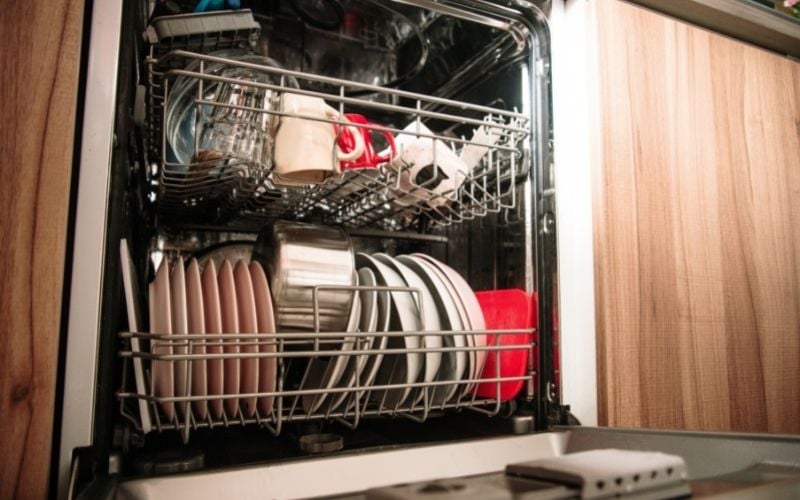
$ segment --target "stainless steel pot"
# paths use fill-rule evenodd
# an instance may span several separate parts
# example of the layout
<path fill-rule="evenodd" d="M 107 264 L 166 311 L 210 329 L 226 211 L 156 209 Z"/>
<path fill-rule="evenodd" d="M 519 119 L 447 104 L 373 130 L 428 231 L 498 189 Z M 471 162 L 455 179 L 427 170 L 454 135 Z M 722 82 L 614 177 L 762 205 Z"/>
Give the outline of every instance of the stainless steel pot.
<path fill-rule="evenodd" d="M 307 224 L 280 221 L 262 230 L 254 248 L 254 256 L 267 270 L 275 306 L 277 328 L 311 330 L 315 329 L 315 316 L 313 298 L 314 286 L 327 285 L 348 287 L 356 284 L 354 256 L 351 240 L 343 229 Z M 317 290 L 319 326 L 320 331 L 345 331 L 353 294 L 350 290 Z"/>

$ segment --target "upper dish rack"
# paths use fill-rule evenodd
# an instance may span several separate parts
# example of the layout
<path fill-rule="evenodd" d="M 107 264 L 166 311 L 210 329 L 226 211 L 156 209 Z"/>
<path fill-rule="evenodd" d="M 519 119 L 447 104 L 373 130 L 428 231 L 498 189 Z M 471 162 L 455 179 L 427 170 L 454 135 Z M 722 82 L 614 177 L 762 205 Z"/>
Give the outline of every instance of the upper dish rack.
<path fill-rule="evenodd" d="M 153 51 L 146 61 L 149 71 L 148 122 L 152 131 L 157 131 L 159 144 L 149 150 L 157 156 L 157 169 L 151 173 L 151 195 L 162 223 L 170 225 L 197 224 L 225 224 L 233 228 L 256 228 L 277 218 L 301 220 L 316 216 L 327 222 L 354 228 L 371 226 L 395 231 L 427 223 L 446 225 L 516 208 L 516 183 L 528 172 L 530 119 L 521 113 L 301 72 L 208 54 L 175 49 L 157 57 Z M 283 186 L 274 182 L 271 160 L 256 164 L 227 158 L 204 158 L 196 152 L 188 162 L 177 161 L 171 153 L 166 122 L 172 99 L 181 97 L 174 87 L 193 88 L 196 124 L 214 108 L 225 107 L 236 112 L 264 114 L 275 120 L 289 117 L 386 132 L 396 135 L 440 141 L 456 155 L 463 155 L 468 148 L 481 153 L 467 171 L 459 171 L 455 182 L 442 189 L 442 180 L 448 176 L 434 153 L 432 174 L 421 180 L 411 177 L 414 165 L 400 159 L 402 148 L 391 161 L 372 168 L 348 170 L 317 185 Z M 364 124 L 284 111 L 281 106 L 257 108 L 215 101 L 208 89 L 229 84 L 279 95 L 292 94 L 321 98 L 340 112 L 360 112 L 370 117 L 370 123 Z M 274 82 L 264 83 L 220 74 L 238 68 L 270 75 Z M 374 97 L 351 97 L 353 90 L 370 94 Z M 306 88 L 338 89 L 329 91 L 310 90 Z M 447 130 L 447 135 L 430 131 Z"/>

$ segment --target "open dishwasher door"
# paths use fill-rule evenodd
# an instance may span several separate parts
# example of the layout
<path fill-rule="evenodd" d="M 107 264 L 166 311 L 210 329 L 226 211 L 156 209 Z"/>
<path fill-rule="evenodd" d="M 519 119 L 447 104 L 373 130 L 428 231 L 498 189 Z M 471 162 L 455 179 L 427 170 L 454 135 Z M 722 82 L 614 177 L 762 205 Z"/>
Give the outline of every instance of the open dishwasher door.
<path fill-rule="evenodd" d="M 295 498 L 328 497 L 356 499 L 467 498 L 524 498 L 528 499 L 581 498 L 670 498 L 691 496 L 699 498 L 796 498 L 800 490 L 800 441 L 797 437 L 669 431 L 647 431 L 570 427 L 516 437 L 488 439 L 477 442 L 446 444 L 398 450 L 374 451 L 267 466 L 247 467 L 201 474 L 190 474 L 127 481 L 120 484 L 116 494 L 118 498 L 218 498 L 221 494 L 243 497 Z M 550 465 L 560 458 L 575 456 L 591 450 L 613 451 L 618 459 L 623 452 L 650 455 L 654 452 L 682 463 L 683 467 L 648 468 L 629 477 L 620 475 L 588 485 L 576 476 L 542 477 L 526 475 L 525 467 L 547 460 Z"/>

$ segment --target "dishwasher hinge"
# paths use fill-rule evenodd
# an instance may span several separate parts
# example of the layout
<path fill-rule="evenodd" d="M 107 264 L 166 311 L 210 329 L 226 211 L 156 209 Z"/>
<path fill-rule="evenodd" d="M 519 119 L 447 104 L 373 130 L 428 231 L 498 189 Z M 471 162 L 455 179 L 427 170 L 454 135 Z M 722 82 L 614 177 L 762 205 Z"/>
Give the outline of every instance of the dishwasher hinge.
<path fill-rule="evenodd" d="M 581 424 L 579 420 L 571 413 L 569 405 L 554 404 L 549 407 L 550 412 L 547 416 L 547 427 L 550 428 L 556 426 L 580 426 Z"/>

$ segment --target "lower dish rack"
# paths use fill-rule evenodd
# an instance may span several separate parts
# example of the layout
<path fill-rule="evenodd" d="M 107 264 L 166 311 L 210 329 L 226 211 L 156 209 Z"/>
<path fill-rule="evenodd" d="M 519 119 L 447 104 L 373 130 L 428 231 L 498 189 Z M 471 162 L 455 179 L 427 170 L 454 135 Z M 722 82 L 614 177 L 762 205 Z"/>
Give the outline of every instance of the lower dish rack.
<path fill-rule="evenodd" d="M 118 354 L 125 359 L 122 388 L 117 392 L 122 414 L 141 432 L 178 431 L 187 443 L 192 429 L 258 425 L 278 436 L 287 422 L 333 420 L 354 429 L 365 416 L 400 416 L 422 423 L 435 412 L 469 410 L 492 416 L 500 413 L 503 403 L 522 391 L 532 397 L 535 379 L 534 358 L 536 328 L 513 329 L 410 331 L 233 333 L 179 335 L 127 332 L 118 333 L 124 347 Z M 192 377 L 221 378 L 241 370 L 241 376 L 259 380 L 252 392 L 212 390 L 209 383 L 200 392 Z M 153 370 L 166 368 L 170 373 L 182 373 L 185 385 L 167 393 L 156 386 Z M 415 293 L 413 289 L 377 286 L 355 286 L 354 290 Z M 435 359 L 437 368 L 425 370 Z"/>

